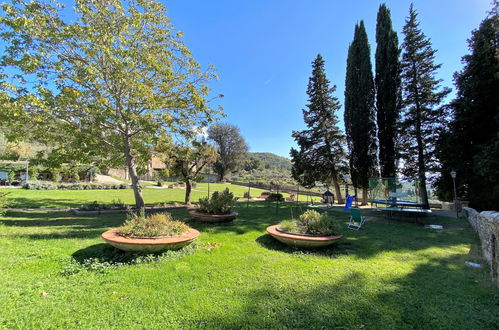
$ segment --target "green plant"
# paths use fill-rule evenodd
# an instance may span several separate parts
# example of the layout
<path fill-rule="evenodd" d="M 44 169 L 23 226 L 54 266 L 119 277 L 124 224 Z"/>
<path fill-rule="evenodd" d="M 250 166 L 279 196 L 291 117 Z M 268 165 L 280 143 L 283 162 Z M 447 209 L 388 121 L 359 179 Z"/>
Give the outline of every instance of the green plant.
<path fill-rule="evenodd" d="M 227 214 L 231 212 L 238 198 L 234 196 L 232 192 L 227 188 L 221 192 L 215 191 L 210 198 L 207 197 L 199 199 L 200 206 L 199 211 L 203 213 L 216 214 Z"/>
<path fill-rule="evenodd" d="M 188 231 L 188 227 L 183 222 L 174 220 L 170 213 L 159 213 L 146 216 L 142 208 L 141 214 L 132 214 L 119 229 L 119 234 L 123 236 L 130 237 L 144 238 L 149 237 L 167 237 L 178 236 L 184 234 Z"/>
<path fill-rule="evenodd" d="M 282 194 L 280 193 L 270 193 L 266 199 L 268 201 L 284 201 L 284 198 Z"/>
<path fill-rule="evenodd" d="M 15 175 L 16 176 L 14 171 L 9 171 L 8 173 L 8 177 L 9 185 L 13 185 L 12 184 L 15 179 Z"/>
<path fill-rule="evenodd" d="M 50 169 L 51 177 L 53 182 L 57 182 L 56 183 L 60 181 L 60 169 Z"/>
<path fill-rule="evenodd" d="M 280 223 L 279 228 L 284 231 L 294 233 L 314 235 L 321 235 L 323 236 L 339 234 L 340 232 L 341 224 L 334 218 L 329 217 L 327 213 L 320 213 L 314 210 L 308 210 L 301 214 L 297 220 L 291 220 L 284 221 Z"/>
<path fill-rule="evenodd" d="M 8 202 L 6 196 L 10 193 L 0 193 L 0 216 L 5 214 L 5 208 L 8 204 Z"/>
<path fill-rule="evenodd" d="M 244 191 L 243 197 L 246 198 L 251 198 L 251 197 L 250 193 L 246 191 L 245 193 Z"/>
<path fill-rule="evenodd" d="M 39 170 L 37 167 L 33 167 L 29 169 L 29 174 L 30 180 L 34 180 L 34 181 L 38 180 Z"/>

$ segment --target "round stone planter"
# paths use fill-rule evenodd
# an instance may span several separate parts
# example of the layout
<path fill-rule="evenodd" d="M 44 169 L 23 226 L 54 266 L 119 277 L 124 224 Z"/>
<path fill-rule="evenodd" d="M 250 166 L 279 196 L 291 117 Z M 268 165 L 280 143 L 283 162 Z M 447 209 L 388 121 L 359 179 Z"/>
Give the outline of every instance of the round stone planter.
<path fill-rule="evenodd" d="M 280 231 L 277 229 L 278 225 L 274 225 L 267 227 L 267 232 L 273 237 L 279 241 L 285 244 L 297 247 L 304 248 L 314 248 L 323 247 L 331 245 L 335 243 L 342 238 L 342 235 L 326 236 L 318 236 L 295 234 Z"/>
<path fill-rule="evenodd" d="M 184 235 L 172 237 L 150 238 L 128 238 L 118 234 L 118 228 L 114 228 L 103 233 L 101 236 L 106 242 L 119 249 L 124 251 L 145 252 L 159 252 L 167 250 L 177 250 L 191 243 L 200 235 L 199 231 L 192 228 Z"/>
<path fill-rule="evenodd" d="M 194 210 L 190 211 L 189 212 L 193 219 L 200 222 L 211 223 L 216 223 L 229 222 L 235 219 L 239 214 L 235 212 L 232 212 L 228 214 L 210 214 L 200 213 Z"/>

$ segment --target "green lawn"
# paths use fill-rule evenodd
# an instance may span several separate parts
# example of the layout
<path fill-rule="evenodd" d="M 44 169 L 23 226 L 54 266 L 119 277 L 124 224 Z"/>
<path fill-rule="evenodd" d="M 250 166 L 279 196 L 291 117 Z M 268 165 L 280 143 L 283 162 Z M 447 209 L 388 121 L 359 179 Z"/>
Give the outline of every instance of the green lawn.
<path fill-rule="evenodd" d="M 129 189 L 113 190 L 36 190 L 14 189 L 2 189 L 0 192 L 8 192 L 9 203 L 9 207 L 14 208 L 63 208 L 76 207 L 96 201 L 100 203 L 110 203 L 114 200 L 120 200 L 128 204 L 134 204 L 133 190 Z M 143 188 L 143 194 L 146 204 L 183 202 L 185 198 L 185 190 L 179 188 L 169 189 Z M 210 193 L 216 190 L 220 191 L 228 187 L 236 196 L 242 198 L 248 188 L 243 186 L 227 184 L 210 184 Z M 208 183 L 199 183 L 192 193 L 192 201 L 197 202 L 199 198 L 207 196 L 208 190 Z M 252 197 L 259 197 L 264 190 L 252 188 L 250 192 Z M 306 196 L 300 195 L 300 201 L 307 201 Z"/>
<path fill-rule="evenodd" d="M 336 248 L 305 252 L 286 247 L 266 235 L 265 227 L 290 217 L 290 205 L 286 203 L 276 216 L 275 209 L 264 202 L 239 206 L 240 217 L 232 224 L 218 225 L 190 224 L 202 232 L 196 247 L 146 263 L 130 263 L 134 256 L 117 252 L 101 241 L 100 233 L 123 222 L 124 215 L 79 217 L 68 213 L 35 211 L 10 213 L 0 219 L 0 287 L 0 328 L 204 328 L 283 328 L 400 329 L 409 328 L 432 329 L 497 329 L 499 291 L 490 284 L 487 270 L 464 267 L 465 260 L 482 262 L 478 256 L 478 238 L 463 221 L 450 218 L 428 218 L 428 222 L 436 224 L 445 222 L 465 229 L 437 231 L 406 223 L 367 222 L 366 228 L 360 231 L 345 231 L 345 237 Z M 105 261 L 128 261 L 127 266 L 107 267 Z M 173 213 L 182 220 L 188 216 L 184 209 Z M 100 262 L 87 263 L 86 268 L 79 264 L 93 258 L 99 258 Z M 334 214 L 347 220 L 347 215 L 338 211 Z"/>

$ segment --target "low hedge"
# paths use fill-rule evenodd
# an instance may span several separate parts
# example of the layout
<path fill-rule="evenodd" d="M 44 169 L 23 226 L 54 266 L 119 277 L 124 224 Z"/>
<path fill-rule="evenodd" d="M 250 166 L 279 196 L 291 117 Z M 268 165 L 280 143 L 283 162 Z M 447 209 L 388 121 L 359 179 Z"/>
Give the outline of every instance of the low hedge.
<path fill-rule="evenodd" d="M 34 190 L 91 190 L 114 189 L 125 189 L 129 188 L 129 185 L 125 183 L 118 184 L 104 183 L 65 183 L 43 182 L 30 182 L 23 185 L 23 189 Z"/>

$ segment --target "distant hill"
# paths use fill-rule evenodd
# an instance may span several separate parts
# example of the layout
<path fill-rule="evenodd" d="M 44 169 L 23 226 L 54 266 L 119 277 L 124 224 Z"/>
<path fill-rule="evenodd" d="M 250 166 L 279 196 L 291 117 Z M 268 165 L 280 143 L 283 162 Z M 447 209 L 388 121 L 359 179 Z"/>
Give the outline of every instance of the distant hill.
<path fill-rule="evenodd" d="M 292 164 L 290 159 L 272 153 L 264 152 L 249 152 L 249 159 L 259 159 L 265 169 L 276 170 L 282 170 L 291 171 Z"/>

